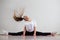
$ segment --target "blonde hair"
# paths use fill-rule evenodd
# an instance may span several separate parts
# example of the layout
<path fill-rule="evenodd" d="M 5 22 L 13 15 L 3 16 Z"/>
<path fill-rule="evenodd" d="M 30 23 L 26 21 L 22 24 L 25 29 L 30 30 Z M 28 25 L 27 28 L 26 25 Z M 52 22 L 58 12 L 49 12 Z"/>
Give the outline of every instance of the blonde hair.
<path fill-rule="evenodd" d="M 18 18 L 16 15 L 16 11 L 14 9 L 14 13 L 13 17 L 15 21 L 21 21 L 25 18 L 22 17 L 24 12 L 24 11 L 23 9 L 20 13 L 20 16 Z"/>

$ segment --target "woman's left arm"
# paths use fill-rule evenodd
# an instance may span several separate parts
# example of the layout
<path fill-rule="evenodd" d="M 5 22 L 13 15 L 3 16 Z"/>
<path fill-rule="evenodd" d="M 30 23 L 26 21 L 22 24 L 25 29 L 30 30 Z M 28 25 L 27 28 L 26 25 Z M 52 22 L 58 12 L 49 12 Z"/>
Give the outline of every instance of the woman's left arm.
<path fill-rule="evenodd" d="M 34 36 L 36 36 L 36 27 L 34 25 Z"/>

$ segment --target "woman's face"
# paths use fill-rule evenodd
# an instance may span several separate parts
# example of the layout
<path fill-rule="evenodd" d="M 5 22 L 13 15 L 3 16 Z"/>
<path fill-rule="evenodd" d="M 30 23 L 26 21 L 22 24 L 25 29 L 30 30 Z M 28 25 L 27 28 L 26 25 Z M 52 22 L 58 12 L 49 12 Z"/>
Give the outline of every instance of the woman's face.
<path fill-rule="evenodd" d="M 28 16 L 24 16 L 24 20 L 27 21 L 29 20 L 29 17 Z"/>

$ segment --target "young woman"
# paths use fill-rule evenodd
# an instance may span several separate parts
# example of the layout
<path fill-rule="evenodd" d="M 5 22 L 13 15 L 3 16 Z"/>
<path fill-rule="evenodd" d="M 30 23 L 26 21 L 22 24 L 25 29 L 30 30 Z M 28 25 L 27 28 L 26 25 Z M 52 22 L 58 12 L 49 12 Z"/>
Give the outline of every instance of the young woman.
<path fill-rule="evenodd" d="M 32 20 L 31 19 L 31 18 L 27 16 L 23 16 L 22 18 L 23 13 L 22 15 L 19 16 L 21 17 L 16 17 L 15 12 L 14 13 L 14 17 L 13 17 L 15 21 L 19 22 L 17 21 L 23 21 L 24 19 L 25 23 L 24 30 L 20 32 L 14 33 L 9 32 L 8 35 L 22 35 L 26 36 L 24 35 L 29 36 L 29 35 L 32 36 L 34 35 L 35 37 L 37 35 L 38 36 L 42 35 L 43 36 L 51 35 L 54 36 L 56 34 L 54 33 L 45 33 L 36 31 L 36 22 Z"/>

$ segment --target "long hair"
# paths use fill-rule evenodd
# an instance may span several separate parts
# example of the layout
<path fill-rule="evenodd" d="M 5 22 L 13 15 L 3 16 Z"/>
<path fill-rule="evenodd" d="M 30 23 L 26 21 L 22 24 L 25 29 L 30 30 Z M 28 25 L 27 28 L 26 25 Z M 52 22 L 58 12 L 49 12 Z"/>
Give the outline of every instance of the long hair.
<path fill-rule="evenodd" d="M 16 15 L 14 10 L 14 16 L 13 17 L 15 21 L 21 21 L 25 18 L 22 17 L 23 13 L 18 17 Z"/>

